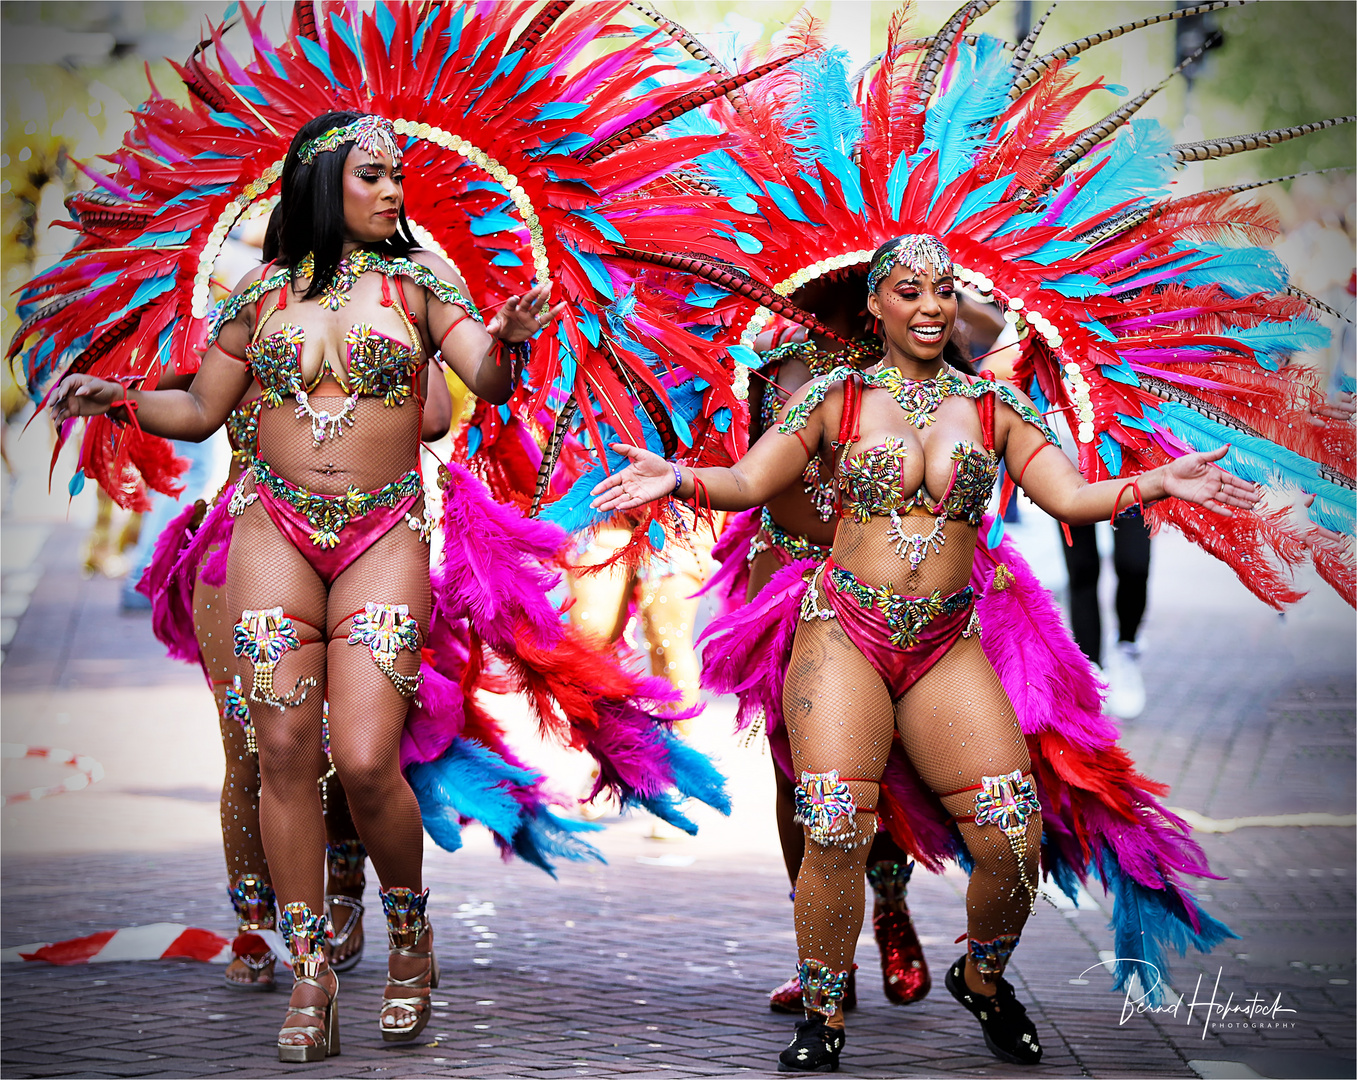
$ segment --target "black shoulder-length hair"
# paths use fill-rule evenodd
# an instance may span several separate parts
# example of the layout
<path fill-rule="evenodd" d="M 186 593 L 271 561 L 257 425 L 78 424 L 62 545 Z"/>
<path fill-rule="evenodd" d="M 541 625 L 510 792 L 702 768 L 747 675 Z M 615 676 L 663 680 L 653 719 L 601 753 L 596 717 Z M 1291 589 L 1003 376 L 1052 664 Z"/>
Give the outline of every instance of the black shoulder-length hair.
<path fill-rule="evenodd" d="M 316 297 L 333 282 L 341 259 L 344 240 L 343 180 L 346 158 L 355 143 L 346 140 L 336 151 L 318 153 L 310 164 L 301 163 L 298 152 L 303 145 L 332 128 L 345 126 L 361 118 L 361 113 L 335 110 L 318 116 L 303 125 L 291 142 L 282 170 L 280 200 L 271 215 L 263 246 L 264 260 L 294 269 L 309 252 L 314 255 L 314 274 L 304 299 Z M 396 234 L 370 249 L 389 256 L 405 256 L 418 247 L 401 204 Z"/>
<path fill-rule="evenodd" d="M 973 363 L 966 350 L 955 338 L 955 323 L 952 332 L 944 346 L 942 355 L 945 362 L 951 367 L 967 375 L 977 374 Z M 881 257 L 899 244 L 901 238 L 897 237 L 880 246 L 873 255 L 867 264 L 869 268 L 874 266 Z M 960 311 L 960 303 L 961 295 L 958 290 L 958 314 Z"/>

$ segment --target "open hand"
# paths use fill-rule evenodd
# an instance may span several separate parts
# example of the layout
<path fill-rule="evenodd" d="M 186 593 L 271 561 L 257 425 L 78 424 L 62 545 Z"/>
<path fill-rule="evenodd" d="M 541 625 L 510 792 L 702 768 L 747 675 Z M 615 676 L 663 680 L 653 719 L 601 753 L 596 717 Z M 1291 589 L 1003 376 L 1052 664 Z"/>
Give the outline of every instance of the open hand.
<path fill-rule="evenodd" d="M 58 425 L 73 417 L 101 415 L 123 401 L 125 394 L 122 384 L 101 379 L 85 374 L 73 374 L 67 376 L 58 386 L 49 400 L 48 407 L 53 420 Z"/>
<path fill-rule="evenodd" d="M 665 459 L 645 449 L 621 443 L 613 443 L 610 448 L 629 459 L 629 463 L 625 468 L 607 477 L 592 490 L 591 508 L 608 512 L 629 510 L 672 494 L 675 489 L 675 467 Z"/>
<path fill-rule="evenodd" d="M 564 302 L 550 307 L 549 298 L 551 287 L 550 282 L 533 287 L 521 296 L 511 297 L 496 313 L 486 325 L 487 332 L 493 337 L 509 343 L 519 343 L 529 339 L 560 315 L 566 306 Z"/>
<path fill-rule="evenodd" d="M 1199 504 L 1222 516 L 1231 516 L 1234 509 L 1252 509 L 1261 497 L 1263 488 L 1234 476 L 1213 463 L 1226 455 L 1229 445 L 1207 452 L 1192 453 L 1179 458 L 1165 468 L 1163 483 L 1165 494 Z"/>

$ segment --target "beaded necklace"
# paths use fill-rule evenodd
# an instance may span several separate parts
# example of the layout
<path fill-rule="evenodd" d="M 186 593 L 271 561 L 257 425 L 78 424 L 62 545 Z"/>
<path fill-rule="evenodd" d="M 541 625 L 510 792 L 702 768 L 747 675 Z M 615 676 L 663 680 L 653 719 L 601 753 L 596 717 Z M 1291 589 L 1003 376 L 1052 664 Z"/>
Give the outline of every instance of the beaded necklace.
<path fill-rule="evenodd" d="M 900 407 L 911 424 L 919 428 L 929 427 L 934 421 L 934 414 L 946 397 L 965 393 L 970 389 L 968 381 L 948 367 L 933 378 L 925 380 L 912 380 L 905 377 L 896 367 L 883 367 L 880 371 L 864 376 L 864 384 L 887 391 Z"/>

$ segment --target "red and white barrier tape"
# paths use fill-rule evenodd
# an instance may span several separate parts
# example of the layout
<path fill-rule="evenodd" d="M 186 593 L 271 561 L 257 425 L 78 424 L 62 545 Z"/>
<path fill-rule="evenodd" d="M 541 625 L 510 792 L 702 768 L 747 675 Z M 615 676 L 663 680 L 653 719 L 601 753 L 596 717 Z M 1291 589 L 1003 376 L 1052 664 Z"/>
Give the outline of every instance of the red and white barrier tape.
<path fill-rule="evenodd" d="M 172 923 L 157 923 L 103 932 L 55 943 L 36 943 L 0 950 L 0 962 L 39 961 L 59 965 L 182 958 L 211 963 L 228 963 L 233 955 L 230 940 L 208 930 Z"/>
<path fill-rule="evenodd" d="M 4 805 L 37 800 L 53 795 L 82 790 L 102 779 L 105 773 L 102 765 L 93 758 L 63 749 L 10 743 L 0 744 L 0 759 L 34 758 L 52 760 L 77 769 L 76 773 L 56 785 L 38 787 L 4 797 Z"/>

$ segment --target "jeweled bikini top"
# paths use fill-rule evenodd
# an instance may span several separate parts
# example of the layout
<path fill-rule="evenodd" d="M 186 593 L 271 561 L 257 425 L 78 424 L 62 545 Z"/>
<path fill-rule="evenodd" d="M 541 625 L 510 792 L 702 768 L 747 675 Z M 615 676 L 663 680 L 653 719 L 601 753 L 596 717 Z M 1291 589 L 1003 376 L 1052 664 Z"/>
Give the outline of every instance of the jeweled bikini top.
<path fill-rule="evenodd" d="M 260 403 L 274 409 L 290 396 L 297 401 L 296 416 L 310 418 L 315 445 L 342 434 L 345 426 L 352 424 L 358 396 L 381 397 L 387 406 L 400 406 L 410 395 L 413 378 L 423 361 L 422 342 L 400 299 L 389 304 L 402 321 L 409 344 L 375 331 L 369 323 L 352 324 L 345 338 L 346 355 L 343 367 L 328 357 L 309 383 L 303 380 L 301 358 L 306 334 L 300 326 L 285 322 L 266 336 L 262 331 L 274 314 L 284 308 L 286 293 L 295 277 L 310 277 L 314 267 L 310 254 L 293 270 L 286 267 L 267 274 L 225 302 L 209 333 L 208 344 L 215 341 L 222 328 L 248 304 L 255 303 L 276 290 L 280 297 L 258 318 L 245 358 L 261 388 Z M 480 322 L 480 314 L 455 285 L 441 280 L 426 267 L 407 258 L 389 258 L 360 249 L 342 259 L 333 282 L 321 295 L 320 304 L 335 311 L 347 304 L 350 290 L 362 274 L 373 270 L 386 278 L 406 277 L 433 293 L 438 300 L 461 307 Z M 309 395 L 328 376 L 347 394 L 343 407 L 336 413 L 315 410 L 309 403 Z"/>
<path fill-rule="evenodd" d="M 839 463 L 840 515 L 864 523 L 881 515 L 892 520 L 890 535 L 898 554 L 916 570 L 929 550 L 939 551 L 945 542 L 941 527 L 950 519 L 978 525 L 987 506 L 998 471 L 998 460 L 991 451 L 964 441 L 955 445 L 951 453 L 952 469 L 949 484 L 936 503 L 931 498 L 924 482 L 916 489 L 907 489 L 903 475 L 909 447 L 905 440 L 888 435 L 880 444 L 842 458 Z M 1022 401 L 1010 387 L 988 380 L 971 381 L 947 368 L 933 380 L 914 381 L 903 378 L 895 367 L 864 375 L 846 367 L 837 369 L 813 384 L 805 399 L 789 412 L 776 430 L 791 435 L 804 428 L 811 412 L 822 403 L 831 387 L 852 377 L 861 380 L 861 386 L 886 390 L 916 427 L 931 425 L 934 411 L 947 396 L 964 396 L 976 401 L 989 393 L 1008 404 L 1023 420 L 1036 426 L 1050 443 L 1059 442 L 1036 410 Z M 851 394 L 852 404 L 845 402 L 845 415 L 836 449 L 845 449 L 857 440 L 857 398 Z M 924 536 L 907 532 L 899 516 L 917 508 L 936 518 L 932 532 Z"/>

